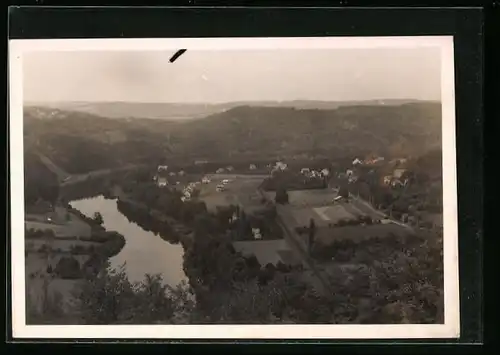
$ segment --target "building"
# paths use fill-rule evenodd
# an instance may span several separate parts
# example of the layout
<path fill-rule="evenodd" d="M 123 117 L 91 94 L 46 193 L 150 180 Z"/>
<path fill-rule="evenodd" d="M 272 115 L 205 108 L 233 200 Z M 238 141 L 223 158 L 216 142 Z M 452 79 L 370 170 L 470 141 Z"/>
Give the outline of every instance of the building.
<path fill-rule="evenodd" d="M 393 173 L 393 177 L 397 179 L 401 179 L 406 172 L 406 169 L 395 169 Z"/>
<path fill-rule="evenodd" d="M 352 165 L 358 165 L 362 164 L 362 161 L 359 159 L 357 158 L 353 160 Z"/>
<path fill-rule="evenodd" d="M 325 168 L 326 169 L 322 169 L 320 173 L 321 173 L 322 176 L 327 177 L 329 176 L 330 172 L 329 170 Z"/>
<path fill-rule="evenodd" d="M 164 171 L 168 170 L 168 166 L 166 165 L 159 165 L 157 169 L 158 172 L 163 171 Z"/>
<path fill-rule="evenodd" d="M 234 171 L 234 167 L 233 166 L 229 166 L 225 168 L 227 169 L 226 170 L 230 172 Z"/>
<path fill-rule="evenodd" d="M 184 176 L 185 174 L 186 173 L 182 170 L 181 169 L 178 173 L 179 176 Z"/>
<path fill-rule="evenodd" d="M 347 169 L 345 175 L 345 176 L 349 177 L 353 176 L 354 173 L 353 170 L 349 169 Z"/>
<path fill-rule="evenodd" d="M 249 169 L 250 170 L 256 170 L 257 168 L 255 164 L 250 164 Z"/>
<path fill-rule="evenodd" d="M 259 228 L 252 228 L 252 232 L 254 239 L 258 240 L 262 239 L 262 237 L 261 232 Z"/>
<path fill-rule="evenodd" d="M 282 162 L 277 162 L 275 165 L 275 169 L 279 170 L 283 170 L 282 171 L 287 169 L 287 164 Z"/>
<path fill-rule="evenodd" d="M 157 179 L 157 183 L 158 187 L 164 187 L 168 185 L 168 180 L 164 177 L 160 177 Z"/>
<path fill-rule="evenodd" d="M 220 168 L 216 170 L 217 175 L 218 174 L 221 174 L 225 172 L 225 169 L 224 168 Z"/>

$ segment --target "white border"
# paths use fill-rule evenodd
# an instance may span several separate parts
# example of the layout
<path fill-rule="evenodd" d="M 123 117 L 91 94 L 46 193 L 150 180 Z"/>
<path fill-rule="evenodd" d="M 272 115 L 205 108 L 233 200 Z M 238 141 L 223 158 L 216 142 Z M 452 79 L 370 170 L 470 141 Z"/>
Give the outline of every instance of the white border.
<path fill-rule="evenodd" d="M 455 133 L 454 54 L 452 36 L 417 36 L 407 37 L 252 38 L 158 39 L 67 39 L 45 40 L 9 40 L 10 118 L 10 154 L 12 235 L 12 329 L 14 338 L 106 338 L 183 339 L 192 338 L 229 339 L 376 339 L 458 338 L 460 333 L 459 310 L 457 201 Z M 33 326 L 25 324 L 24 235 L 23 126 L 23 86 L 22 60 L 24 52 L 39 51 L 148 51 L 177 50 L 184 47 L 190 50 L 238 50 L 317 49 L 336 48 L 340 49 L 355 48 L 414 48 L 432 46 L 441 48 L 442 131 L 443 153 L 444 258 L 445 325 L 200 325 L 178 325 L 62 326 Z"/>

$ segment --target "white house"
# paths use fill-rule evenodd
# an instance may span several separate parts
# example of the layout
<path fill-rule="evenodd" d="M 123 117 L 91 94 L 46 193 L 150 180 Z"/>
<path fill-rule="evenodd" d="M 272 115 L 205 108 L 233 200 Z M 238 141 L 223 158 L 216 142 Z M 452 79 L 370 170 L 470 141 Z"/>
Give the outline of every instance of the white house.
<path fill-rule="evenodd" d="M 157 179 L 157 185 L 160 187 L 164 187 L 168 185 L 168 182 L 166 178 L 162 177 L 161 177 Z"/>
<path fill-rule="evenodd" d="M 352 165 L 357 165 L 362 164 L 362 161 L 359 159 L 357 158 L 353 160 Z"/>
<path fill-rule="evenodd" d="M 287 169 L 287 164 L 282 162 L 277 162 L 275 166 L 276 169 L 281 170 L 282 170 L 282 171 Z"/>
<path fill-rule="evenodd" d="M 393 177 L 399 179 L 403 176 L 406 171 L 406 169 L 395 169 L 393 173 Z"/>
<path fill-rule="evenodd" d="M 332 200 L 335 202 L 341 201 L 340 200 L 344 197 L 341 196 L 337 196 Z"/>
<path fill-rule="evenodd" d="M 179 177 L 180 176 L 184 176 L 185 174 L 186 173 L 182 170 L 178 172 Z"/>
<path fill-rule="evenodd" d="M 349 169 L 346 170 L 346 175 L 347 177 L 351 177 L 354 173 L 353 170 Z"/>
<path fill-rule="evenodd" d="M 328 169 L 324 168 L 326 169 L 322 169 L 321 171 L 321 175 L 325 177 L 329 176 L 330 173 Z"/>
<path fill-rule="evenodd" d="M 166 171 L 168 168 L 168 166 L 166 165 L 159 165 L 157 171 L 158 169 L 158 172 L 162 171 Z"/>
<path fill-rule="evenodd" d="M 230 172 L 234 170 L 234 167 L 230 166 L 229 166 L 225 168 L 227 169 L 226 170 Z"/>
<path fill-rule="evenodd" d="M 257 168 L 255 164 L 250 164 L 249 169 L 250 170 L 256 170 Z"/>
<path fill-rule="evenodd" d="M 261 232 L 259 228 L 252 228 L 252 232 L 254 239 L 258 240 L 262 239 L 262 237 Z"/>
<path fill-rule="evenodd" d="M 220 174 L 225 172 L 225 169 L 224 168 L 220 168 L 215 171 L 217 172 L 215 173 Z"/>
<path fill-rule="evenodd" d="M 301 170 L 301 174 L 308 174 L 310 173 L 310 169 L 308 168 L 302 168 Z"/>

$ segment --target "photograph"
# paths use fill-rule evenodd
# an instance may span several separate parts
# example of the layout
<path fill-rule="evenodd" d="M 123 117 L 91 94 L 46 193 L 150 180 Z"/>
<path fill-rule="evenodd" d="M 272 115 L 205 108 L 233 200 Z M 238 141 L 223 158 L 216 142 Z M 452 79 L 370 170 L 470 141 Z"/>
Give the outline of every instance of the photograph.
<path fill-rule="evenodd" d="M 295 338 L 457 338 L 460 333 L 453 37 L 449 36 L 377 37 L 10 40 L 9 47 L 12 315 L 14 336 L 34 338 L 214 338 L 290 339 Z"/>

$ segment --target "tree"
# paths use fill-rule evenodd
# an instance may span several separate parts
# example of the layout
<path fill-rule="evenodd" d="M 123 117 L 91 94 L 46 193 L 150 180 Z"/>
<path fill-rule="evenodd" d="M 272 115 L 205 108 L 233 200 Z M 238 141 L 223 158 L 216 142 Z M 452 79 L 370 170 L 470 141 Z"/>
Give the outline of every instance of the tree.
<path fill-rule="evenodd" d="M 194 198 L 198 198 L 200 195 L 200 190 L 198 189 L 194 189 L 191 194 L 191 197 Z"/>
<path fill-rule="evenodd" d="M 71 257 L 62 257 L 57 264 L 54 270 L 54 272 L 58 275 L 63 279 L 79 279 L 82 275 L 79 262 L 75 258 Z"/>
<path fill-rule="evenodd" d="M 171 323 L 174 311 L 176 299 L 180 298 L 178 289 L 174 298 L 172 290 L 164 284 L 160 275 L 146 275 L 145 280 L 137 284 L 133 284 L 128 280 L 124 265 L 118 269 L 108 270 L 105 266 L 96 275 L 84 279 L 80 286 L 75 292 L 78 313 L 85 324 L 146 324 Z"/>
<path fill-rule="evenodd" d="M 338 194 L 338 195 L 343 197 L 344 199 L 348 199 L 349 197 L 349 190 L 347 186 L 347 185 L 344 184 L 344 185 L 340 187 Z"/>
<path fill-rule="evenodd" d="M 280 189 L 277 189 L 275 197 L 275 202 L 279 204 L 287 204 L 289 201 L 289 197 L 287 192 L 286 189 L 282 188 L 278 188 Z"/>
<path fill-rule="evenodd" d="M 93 220 L 94 218 L 94 220 L 97 224 L 102 225 L 104 222 L 103 218 L 100 212 L 95 212 L 94 215 Z"/>

